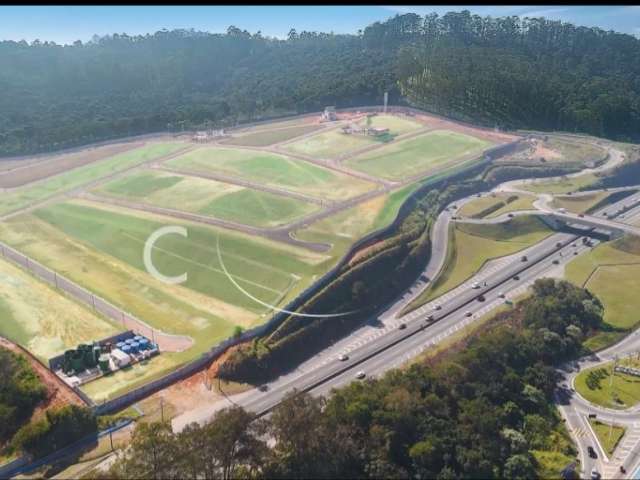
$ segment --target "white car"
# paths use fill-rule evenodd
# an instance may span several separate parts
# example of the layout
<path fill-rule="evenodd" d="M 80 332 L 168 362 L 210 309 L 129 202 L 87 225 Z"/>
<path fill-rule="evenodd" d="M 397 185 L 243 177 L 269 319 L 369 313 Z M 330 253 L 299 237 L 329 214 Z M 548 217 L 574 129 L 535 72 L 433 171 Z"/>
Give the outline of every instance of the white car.
<path fill-rule="evenodd" d="M 479 289 L 480 287 L 480 286 L 478 282 L 474 282 L 472 285 L 472 288 L 475 289 Z"/>
<path fill-rule="evenodd" d="M 365 378 L 366 375 L 364 371 L 358 371 L 356 374 L 356 379 L 361 379 Z"/>
<path fill-rule="evenodd" d="M 342 354 L 337 358 L 341 361 L 345 361 L 349 359 L 348 355 L 347 355 L 343 353 L 344 354 Z"/>
<path fill-rule="evenodd" d="M 499 292 L 498 295 L 499 298 L 506 298 L 506 296 L 504 292 Z"/>

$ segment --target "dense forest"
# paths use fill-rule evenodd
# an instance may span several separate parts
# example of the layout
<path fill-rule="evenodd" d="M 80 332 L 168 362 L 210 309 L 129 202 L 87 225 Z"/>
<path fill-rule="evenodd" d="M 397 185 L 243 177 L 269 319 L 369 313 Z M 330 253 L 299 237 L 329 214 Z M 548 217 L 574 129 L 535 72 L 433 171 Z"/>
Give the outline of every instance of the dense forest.
<path fill-rule="evenodd" d="M 554 478 L 576 455 L 552 402 L 557 378 L 556 365 L 582 353 L 582 341 L 601 326 L 603 309 L 601 303 L 587 291 L 563 281 L 542 278 L 533 285 L 533 294 L 511 310 L 499 314 L 471 338 L 464 340 L 446 353 L 414 364 L 407 369 L 390 371 L 381 379 L 353 383 L 336 391 L 327 399 L 292 393 L 267 419 L 257 420 L 239 407 L 219 411 L 208 425 L 191 424 L 179 433 L 173 433 L 169 423 L 140 424 L 134 433 L 131 445 L 110 472 L 96 474 L 105 478 L 473 478 Z"/>
<path fill-rule="evenodd" d="M 0 384 L 0 451 L 9 442 L 16 431 L 30 419 L 37 405 L 45 399 L 47 395 L 46 389 L 38 376 L 25 358 L 5 348 L 0 347 L 0 376 L 3 380 Z"/>
<path fill-rule="evenodd" d="M 0 422 L 0 456 L 17 452 L 23 452 L 35 455 L 43 455 L 54 451 L 97 431 L 97 419 L 89 408 L 72 405 L 46 407 L 49 398 L 46 386 L 24 356 L 0 347 Z M 35 414 L 37 408 L 41 409 Z"/>
<path fill-rule="evenodd" d="M 159 131 L 173 131 L 210 126 L 227 126 L 258 119 L 319 110 L 326 105 L 345 107 L 381 103 L 384 90 L 390 92 L 390 103 L 405 103 L 459 119 L 508 128 L 578 131 L 622 140 L 637 139 L 640 116 L 640 41 L 632 36 L 538 18 L 482 17 L 464 11 L 426 15 L 406 14 L 372 24 L 356 34 L 342 35 L 291 30 L 287 39 L 279 40 L 230 26 L 224 35 L 186 30 L 162 31 L 142 36 L 112 35 L 63 46 L 48 42 L 0 41 L 0 156 L 9 156 L 63 148 L 116 137 Z"/>

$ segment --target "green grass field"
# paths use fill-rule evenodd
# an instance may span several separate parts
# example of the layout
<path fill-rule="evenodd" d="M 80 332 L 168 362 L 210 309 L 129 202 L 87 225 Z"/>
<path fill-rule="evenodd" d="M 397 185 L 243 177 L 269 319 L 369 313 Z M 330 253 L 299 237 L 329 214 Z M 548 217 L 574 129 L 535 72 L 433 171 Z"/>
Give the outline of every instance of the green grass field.
<path fill-rule="evenodd" d="M 472 218 L 494 218 L 507 213 L 516 211 L 533 209 L 533 202 L 536 198 L 529 195 L 496 193 L 475 199 L 465 204 L 460 210 L 460 216 Z M 486 215 L 481 215 L 481 213 L 503 202 L 505 205 Z M 517 199 L 507 203 L 507 200 L 513 196 Z"/>
<path fill-rule="evenodd" d="M 67 191 L 100 178 L 136 165 L 154 158 L 161 157 L 184 147 L 186 144 L 176 143 L 160 143 L 148 145 L 90 164 L 65 172 L 33 185 L 3 193 L 0 197 L 0 214 L 6 213 L 23 208 L 35 202 L 41 201 L 53 195 Z"/>
<path fill-rule="evenodd" d="M 119 332 L 118 326 L 65 296 L 20 268 L 7 261 L 0 259 L 0 334 L 23 346 L 43 361 L 81 343 L 106 337 Z"/>
<path fill-rule="evenodd" d="M 382 114 L 378 114 L 378 115 L 371 117 L 371 122 L 370 126 L 374 128 L 388 128 L 391 134 L 398 135 L 406 134 L 424 127 L 421 123 L 417 122 L 406 117 L 402 117 L 394 115 Z M 367 124 L 366 118 L 357 123 L 363 126 Z"/>
<path fill-rule="evenodd" d="M 215 238 L 219 235 L 222 254 L 227 269 L 240 286 L 258 299 L 276 305 L 284 304 L 309 285 L 313 277 L 324 272 L 326 256 L 293 247 L 226 231 L 172 220 L 168 221 L 159 216 L 96 204 L 86 201 L 74 201 L 47 207 L 12 219 L 0 224 L 0 239 L 142 319 L 164 332 L 191 336 L 195 341 L 195 346 L 179 354 L 165 353 L 144 367 L 100 380 L 101 388 L 88 383 L 86 392 L 110 396 L 156 377 L 195 357 L 232 334 L 236 325 L 247 327 L 262 323 L 269 317 L 267 308 L 246 297 L 224 275 L 217 258 Z M 160 227 L 174 224 L 187 226 L 188 238 L 170 234 L 158 241 L 152 255 L 155 266 L 165 275 L 189 274 L 184 285 L 168 285 L 152 278 L 144 269 L 142 253 L 144 242 L 152 232 Z M 82 318 L 88 323 L 82 328 L 94 337 L 101 325 L 90 317 Z M 42 337 L 44 344 L 40 349 L 57 352 L 61 344 Z M 18 328 L 26 329 L 30 323 L 17 316 L 20 327 L 11 326 L 12 338 L 21 333 Z M 55 331 L 67 328 L 56 324 L 66 321 L 62 315 L 50 328 Z M 7 303 L 5 299 L 0 306 L 6 315 Z"/>
<path fill-rule="evenodd" d="M 417 137 L 397 142 L 392 142 L 378 149 L 357 156 L 346 161 L 346 165 L 369 174 L 394 180 L 404 179 L 409 176 L 433 171 L 454 163 L 462 158 L 480 154 L 484 150 L 492 144 L 477 138 L 453 132 L 438 130 Z"/>
<path fill-rule="evenodd" d="M 598 177 L 589 173 L 588 174 L 580 175 L 576 177 L 565 177 L 558 180 L 551 181 L 542 179 L 538 180 L 533 183 L 527 183 L 522 185 L 523 189 L 536 193 L 541 193 L 564 194 L 577 191 L 578 189 L 589 186 L 598 180 Z"/>
<path fill-rule="evenodd" d="M 587 254 L 580 256 L 566 266 L 565 270 L 567 279 L 577 285 L 586 287 L 603 302 L 604 310 L 605 331 L 587 340 L 586 346 L 594 350 L 600 349 L 618 340 L 625 334 L 640 324 L 640 299 L 637 294 L 637 280 L 640 276 L 640 240 L 635 237 L 625 237 L 616 241 L 601 244 Z"/>
<path fill-rule="evenodd" d="M 267 146 L 290 140 L 294 138 L 314 132 L 322 128 L 320 124 L 311 124 L 309 125 L 302 125 L 276 129 L 259 131 L 240 135 L 219 142 L 226 145 L 247 146 L 251 146 L 258 147 Z"/>
<path fill-rule="evenodd" d="M 402 203 L 418 186 L 418 184 L 410 184 L 390 194 L 385 194 L 331 216 L 296 232 L 296 238 L 312 242 L 324 242 L 332 245 L 330 252 L 332 258 L 327 261 L 327 266 L 341 257 L 355 241 L 367 234 L 390 224 L 395 218 Z"/>
<path fill-rule="evenodd" d="M 596 435 L 600 444 L 606 452 L 608 456 L 612 455 L 619 442 L 623 436 L 626 430 L 624 427 L 605 423 L 593 419 L 589 419 L 590 424 Z"/>
<path fill-rule="evenodd" d="M 453 289 L 472 276 L 489 260 L 509 255 L 524 249 L 542 240 L 553 232 L 536 217 L 522 216 L 501 224 L 463 224 L 459 223 L 453 226 L 447 253 L 447 261 L 441 273 L 428 288 L 406 307 L 405 312 L 413 310 Z"/>
<path fill-rule="evenodd" d="M 177 175 L 159 171 L 145 170 L 111 182 L 99 188 L 98 193 L 135 200 L 154 205 L 207 215 L 239 223 L 262 227 L 273 227 L 287 223 L 317 210 L 317 206 L 311 203 L 234 185 L 196 177 Z"/>
<path fill-rule="evenodd" d="M 584 195 L 555 197 L 552 204 L 557 208 L 565 208 L 569 211 L 575 213 L 585 213 L 590 208 L 610 195 L 608 192 L 598 192 Z"/>
<path fill-rule="evenodd" d="M 626 409 L 634 406 L 640 403 L 640 377 L 638 377 L 621 372 L 615 372 L 611 382 L 611 374 L 613 370 L 613 362 L 601 366 L 585 369 L 578 374 L 575 379 L 575 390 L 586 399 L 591 402 L 604 407 L 616 409 Z M 620 364 L 638 368 L 638 360 L 622 360 Z"/>
<path fill-rule="evenodd" d="M 182 168 L 205 173 L 214 172 L 226 174 L 269 185 L 291 190 L 320 198 L 343 200 L 370 190 L 375 187 L 371 183 L 320 167 L 306 162 L 293 159 L 280 155 L 252 150 L 224 148 L 204 147 L 167 162 L 166 164 L 178 169 Z"/>
<path fill-rule="evenodd" d="M 316 158 L 334 158 L 348 153 L 361 148 L 379 143 L 374 137 L 370 136 L 347 134 L 343 133 L 341 129 L 337 129 L 324 132 L 300 140 L 286 145 L 284 149 L 290 152 L 310 156 Z"/>

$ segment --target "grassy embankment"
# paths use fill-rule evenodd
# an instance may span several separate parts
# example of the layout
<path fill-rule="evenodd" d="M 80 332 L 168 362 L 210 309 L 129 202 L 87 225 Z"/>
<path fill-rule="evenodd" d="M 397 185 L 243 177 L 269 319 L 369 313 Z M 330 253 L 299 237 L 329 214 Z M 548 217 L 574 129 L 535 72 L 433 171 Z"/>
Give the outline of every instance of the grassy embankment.
<path fill-rule="evenodd" d="M 514 218 L 507 222 L 496 224 L 468 224 L 458 223 L 451 227 L 445 267 L 431 285 L 406 307 L 405 313 L 416 309 L 435 298 L 442 295 L 456 287 L 479 271 L 487 261 L 515 253 L 537 243 L 551 234 L 551 230 L 535 217 L 524 216 Z"/>
<path fill-rule="evenodd" d="M 618 240 L 599 245 L 589 253 L 580 256 L 566 266 L 565 270 L 567 279 L 578 285 L 583 286 L 595 294 L 603 303 L 605 310 L 604 316 L 605 324 L 605 330 L 586 341 L 586 346 L 595 351 L 603 348 L 614 343 L 637 327 L 640 322 L 640 300 L 637 289 L 637 280 L 640 276 L 640 239 L 633 237 L 625 237 Z"/>

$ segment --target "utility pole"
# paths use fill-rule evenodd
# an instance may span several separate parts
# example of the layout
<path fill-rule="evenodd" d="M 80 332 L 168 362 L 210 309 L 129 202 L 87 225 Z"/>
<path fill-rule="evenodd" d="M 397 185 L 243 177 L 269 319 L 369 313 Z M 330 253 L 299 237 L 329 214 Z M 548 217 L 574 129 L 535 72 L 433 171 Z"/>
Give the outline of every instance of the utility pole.
<path fill-rule="evenodd" d="M 163 400 L 164 400 L 162 396 L 160 398 L 161 419 L 161 422 L 164 423 L 164 404 Z"/>

